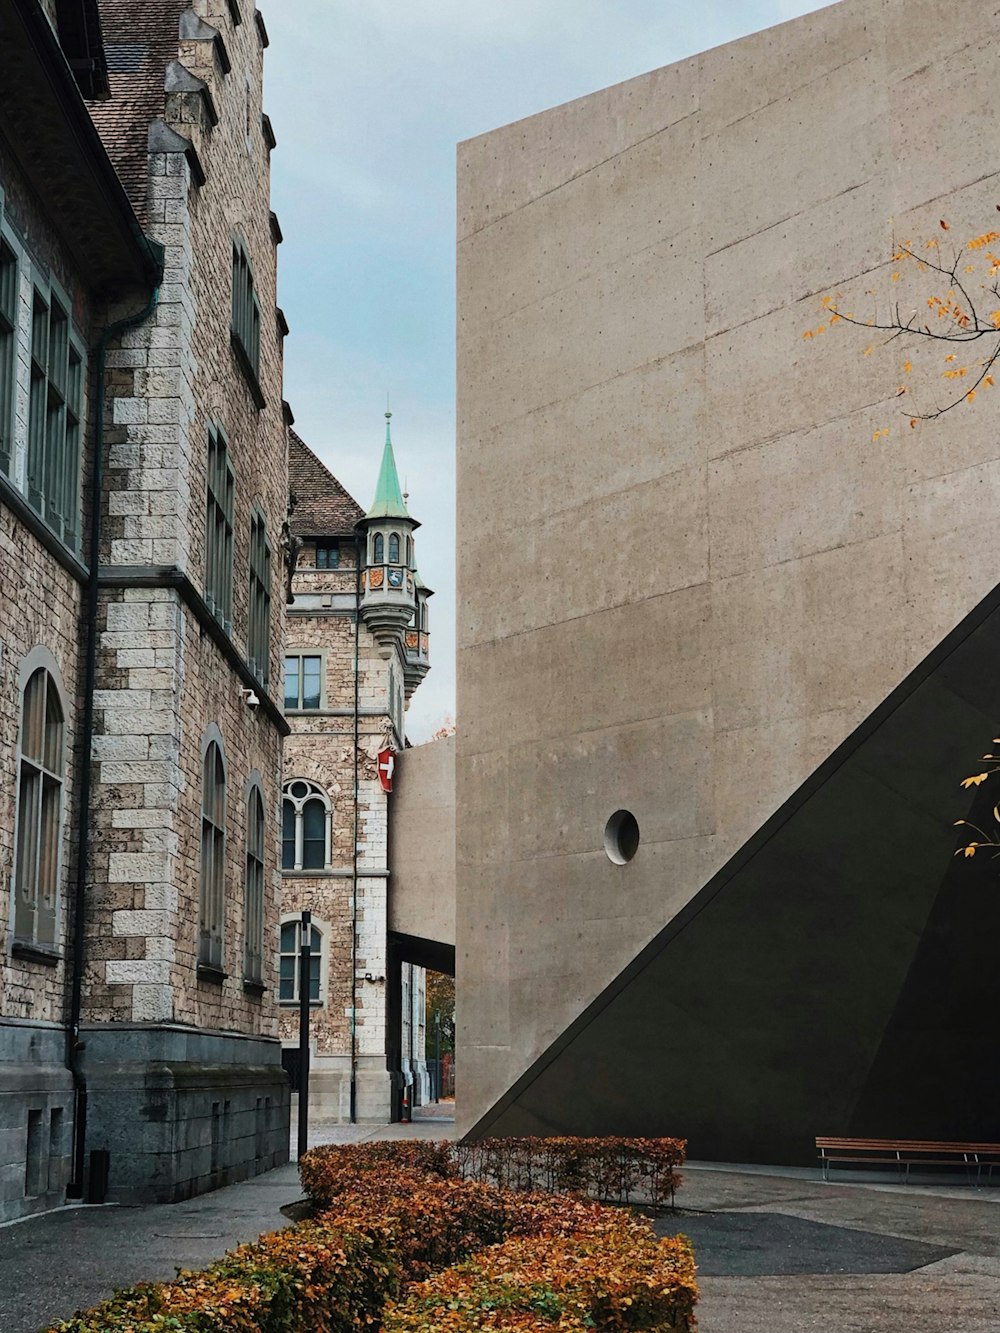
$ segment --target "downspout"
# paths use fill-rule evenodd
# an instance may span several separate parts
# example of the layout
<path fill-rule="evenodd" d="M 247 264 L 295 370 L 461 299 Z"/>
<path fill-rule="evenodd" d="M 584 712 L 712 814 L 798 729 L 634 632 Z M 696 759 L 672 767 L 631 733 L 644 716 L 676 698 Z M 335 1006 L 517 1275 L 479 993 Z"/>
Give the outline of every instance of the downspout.
<path fill-rule="evenodd" d="M 357 1115 L 357 933 L 358 911 L 358 844 L 359 800 L 359 666 L 362 540 L 355 536 L 355 621 L 354 654 L 353 820 L 352 887 L 351 1008 L 350 1124 L 355 1124 Z"/>
<path fill-rule="evenodd" d="M 91 486 L 91 516 L 87 581 L 84 608 L 85 653 L 82 730 L 78 763 L 78 821 L 75 892 L 74 896 L 71 985 L 66 1061 L 73 1078 L 75 1101 L 73 1168 L 66 1196 L 76 1198 L 83 1197 L 86 1149 L 87 1087 L 81 1057 L 86 1045 L 80 1039 L 83 976 L 85 959 L 86 885 L 89 872 L 92 786 L 92 756 L 94 725 L 94 698 L 98 641 L 97 626 L 103 478 L 107 349 L 112 340 L 149 319 L 158 305 L 160 276 L 144 311 L 106 326 L 96 348 L 93 464 Z"/>

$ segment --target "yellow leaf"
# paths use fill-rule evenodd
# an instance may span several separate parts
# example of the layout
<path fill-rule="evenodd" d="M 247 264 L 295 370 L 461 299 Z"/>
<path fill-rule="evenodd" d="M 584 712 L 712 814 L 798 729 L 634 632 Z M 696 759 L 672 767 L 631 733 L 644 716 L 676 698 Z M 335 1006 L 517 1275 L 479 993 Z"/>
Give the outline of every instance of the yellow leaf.
<path fill-rule="evenodd" d="M 912 369 L 912 365 L 911 361 L 907 360 L 904 364 L 903 371 L 907 374 L 911 373 Z"/>
<path fill-rule="evenodd" d="M 978 845 L 979 844 L 973 843 L 963 849 L 965 858 L 970 858 L 974 856 Z"/>
<path fill-rule="evenodd" d="M 806 330 L 802 336 L 803 340 L 809 340 L 814 338 L 814 334 L 812 330 Z"/>
<path fill-rule="evenodd" d="M 973 402 L 976 396 L 976 390 L 972 388 L 966 395 L 966 399 L 969 403 Z"/>
<path fill-rule="evenodd" d="M 989 774 L 985 772 L 971 776 L 962 781 L 960 785 L 965 789 L 980 785 L 988 778 Z"/>
<path fill-rule="evenodd" d="M 993 387 L 995 383 L 994 377 L 991 375 L 986 375 L 982 383 L 987 387 Z"/>
<path fill-rule="evenodd" d="M 824 308 L 829 308 L 832 306 L 833 300 L 832 296 L 827 295 L 822 298 L 822 304 Z"/>
<path fill-rule="evenodd" d="M 974 265 L 968 265 L 964 268 L 966 273 L 970 273 L 974 272 Z"/>
<path fill-rule="evenodd" d="M 944 358 L 946 362 L 954 362 L 957 358 L 956 354 L 949 354 Z"/>
<path fill-rule="evenodd" d="M 874 345 L 870 345 L 864 349 L 864 356 L 869 356 L 874 350 Z"/>
<path fill-rule="evenodd" d="M 989 315 L 990 323 L 996 328 L 1000 328 L 1000 310 L 996 310 Z"/>
<path fill-rule="evenodd" d="M 891 280 L 894 282 L 898 282 L 901 276 L 899 272 L 896 272 L 892 274 Z"/>
<path fill-rule="evenodd" d="M 910 421 L 910 428 L 916 428 L 917 424 L 917 418 L 911 418 Z"/>
<path fill-rule="evenodd" d="M 950 225 L 945 219 L 941 219 L 939 224 L 943 230 L 950 230 Z"/>

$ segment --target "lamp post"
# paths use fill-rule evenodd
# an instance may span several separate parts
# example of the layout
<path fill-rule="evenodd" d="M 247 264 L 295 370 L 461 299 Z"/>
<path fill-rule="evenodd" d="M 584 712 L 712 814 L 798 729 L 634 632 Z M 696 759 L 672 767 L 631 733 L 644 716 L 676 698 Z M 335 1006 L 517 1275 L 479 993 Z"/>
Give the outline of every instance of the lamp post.
<path fill-rule="evenodd" d="M 299 1085 L 297 1158 L 301 1159 L 308 1149 L 308 1115 L 310 1059 L 309 1045 L 311 982 L 311 911 L 303 910 L 301 915 L 299 961 Z"/>

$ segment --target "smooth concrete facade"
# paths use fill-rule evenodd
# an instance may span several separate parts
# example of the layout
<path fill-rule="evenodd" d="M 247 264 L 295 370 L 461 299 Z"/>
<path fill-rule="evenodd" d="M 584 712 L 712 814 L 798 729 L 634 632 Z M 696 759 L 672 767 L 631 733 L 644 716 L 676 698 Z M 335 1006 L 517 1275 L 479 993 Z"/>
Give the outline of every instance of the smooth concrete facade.
<path fill-rule="evenodd" d="M 455 870 L 455 736 L 451 736 L 404 750 L 398 757 L 389 822 L 390 850 L 393 868 L 389 888 L 388 919 L 390 932 L 455 948 Z"/>
<path fill-rule="evenodd" d="M 930 0 L 851 0 L 465 143 L 459 151 L 458 337 L 459 659 L 457 763 L 457 963 L 459 983 L 460 1129 L 472 1128 L 649 942 L 998 581 L 1000 454 L 991 408 L 959 411 L 911 432 L 897 412 L 895 370 L 848 332 L 806 343 L 827 290 L 861 294 L 897 237 L 937 237 L 942 216 L 960 236 L 994 226 L 998 184 L 989 126 L 1000 16 L 972 5 L 942 13 Z M 613 865 L 602 848 L 606 820 L 623 807 L 637 816 L 642 841 L 632 862 Z"/>

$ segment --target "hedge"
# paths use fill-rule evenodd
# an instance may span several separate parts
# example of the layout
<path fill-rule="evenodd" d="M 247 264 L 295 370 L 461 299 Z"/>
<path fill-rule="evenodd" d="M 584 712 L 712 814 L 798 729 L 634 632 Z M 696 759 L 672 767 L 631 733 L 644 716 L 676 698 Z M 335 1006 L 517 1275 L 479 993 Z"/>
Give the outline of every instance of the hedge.
<path fill-rule="evenodd" d="M 693 1255 L 685 1237 L 659 1241 L 646 1220 L 600 1208 L 603 1217 L 586 1219 L 584 1229 L 565 1234 L 513 1237 L 411 1287 L 404 1299 L 387 1307 L 382 1324 L 383 1333 L 469 1333 L 473 1330 L 525 1330 L 549 1327 L 565 1330 L 655 1330 L 659 1333 L 692 1328 L 697 1293 Z"/>
<path fill-rule="evenodd" d="M 310 1220 L 242 1246 L 200 1273 L 181 1273 L 175 1282 L 144 1285 L 120 1292 L 99 1307 L 56 1326 L 50 1333 L 359 1333 L 378 1328 L 387 1304 L 400 1329 L 437 1329 L 438 1282 L 459 1293 L 440 1328 L 527 1328 L 527 1317 L 550 1320 L 545 1311 L 559 1311 L 560 1328 L 668 1329 L 690 1308 L 695 1297 L 689 1249 L 657 1241 L 648 1222 L 574 1195 L 518 1191 L 459 1177 L 451 1146 L 408 1142 L 313 1151 L 301 1162 L 302 1179 L 321 1210 Z M 515 1298 L 503 1272 L 527 1283 L 527 1296 Z M 514 1323 L 495 1322 L 505 1310 Z M 656 1315 L 660 1324 L 634 1322 Z"/>

